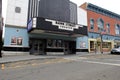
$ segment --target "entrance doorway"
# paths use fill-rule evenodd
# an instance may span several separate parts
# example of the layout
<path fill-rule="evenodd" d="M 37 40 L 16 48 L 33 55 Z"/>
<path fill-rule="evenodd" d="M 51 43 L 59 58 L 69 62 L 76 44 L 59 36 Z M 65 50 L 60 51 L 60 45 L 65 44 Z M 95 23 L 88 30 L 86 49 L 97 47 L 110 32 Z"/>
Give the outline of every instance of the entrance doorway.
<path fill-rule="evenodd" d="M 65 54 L 75 54 L 76 52 L 76 42 L 74 41 L 66 41 L 58 39 L 30 39 L 30 44 L 29 42 L 30 46 L 30 54 L 37 55 L 44 55 L 48 53 L 49 52 L 54 52 L 52 53 L 57 52 L 61 52 Z"/>
<path fill-rule="evenodd" d="M 101 42 L 97 42 L 97 52 L 100 53 L 101 53 Z"/>
<path fill-rule="evenodd" d="M 37 55 L 41 55 L 46 54 L 45 51 L 45 40 L 39 39 L 41 40 L 37 40 L 31 39 L 30 42 L 30 54 Z"/>
<path fill-rule="evenodd" d="M 74 41 L 64 41 L 64 54 L 75 54 L 76 52 L 76 42 Z"/>

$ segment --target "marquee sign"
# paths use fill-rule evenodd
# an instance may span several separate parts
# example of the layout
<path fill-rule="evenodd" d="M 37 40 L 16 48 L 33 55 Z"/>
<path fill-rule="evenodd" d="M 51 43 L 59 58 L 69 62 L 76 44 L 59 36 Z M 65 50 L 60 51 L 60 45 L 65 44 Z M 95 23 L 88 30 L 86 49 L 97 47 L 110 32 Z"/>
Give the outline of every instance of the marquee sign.
<path fill-rule="evenodd" d="M 79 29 L 79 27 L 83 27 L 83 26 L 70 23 L 69 23 L 58 21 L 47 19 L 44 20 L 47 21 L 52 22 L 52 25 L 58 26 L 58 29 L 66 30 L 70 31 L 74 31 L 74 29 Z"/>
<path fill-rule="evenodd" d="M 72 35 L 74 34 L 75 36 L 76 34 L 87 35 L 87 27 L 85 26 L 80 25 L 71 23 L 65 22 L 54 20 L 42 18 L 38 17 L 39 18 L 34 18 L 28 21 L 27 28 L 29 33 L 30 32 L 36 30 L 40 31 L 39 30 L 41 31 L 42 30 L 45 32 L 57 33 L 62 34 L 69 35 L 67 34 Z"/>

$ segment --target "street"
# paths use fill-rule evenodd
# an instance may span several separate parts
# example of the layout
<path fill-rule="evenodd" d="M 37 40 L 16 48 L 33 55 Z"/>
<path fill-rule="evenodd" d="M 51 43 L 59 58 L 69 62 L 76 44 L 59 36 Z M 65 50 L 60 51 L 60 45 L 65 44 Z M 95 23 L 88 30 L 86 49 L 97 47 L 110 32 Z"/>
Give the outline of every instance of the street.
<path fill-rule="evenodd" d="M 65 56 L 54 59 L 38 60 L 25 61 L 21 62 L 11 63 L 5 64 L 5 69 L 0 69 L 0 80 L 119 80 L 120 78 L 120 55 L 110 55 L 110 54 L 105 55 L 99 54 L 101 55 L 96 55 L 78 56 Z"/>

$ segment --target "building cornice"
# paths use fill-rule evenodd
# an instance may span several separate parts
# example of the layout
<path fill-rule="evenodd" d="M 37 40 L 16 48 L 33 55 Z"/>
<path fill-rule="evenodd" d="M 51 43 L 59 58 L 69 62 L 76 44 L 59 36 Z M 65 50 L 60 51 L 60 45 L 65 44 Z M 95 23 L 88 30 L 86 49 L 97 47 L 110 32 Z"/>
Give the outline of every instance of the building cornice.
<path fill-rule="evenodd" d="M 87 3 L 87 5 L 86 9 L 89 10 L 93 11 L 100 14 L 111 17 L 112 18 L 114 18 L 120 20 L 120 15 L 115 13 L 108 10 L 95 5 L 90 3 Z"/>

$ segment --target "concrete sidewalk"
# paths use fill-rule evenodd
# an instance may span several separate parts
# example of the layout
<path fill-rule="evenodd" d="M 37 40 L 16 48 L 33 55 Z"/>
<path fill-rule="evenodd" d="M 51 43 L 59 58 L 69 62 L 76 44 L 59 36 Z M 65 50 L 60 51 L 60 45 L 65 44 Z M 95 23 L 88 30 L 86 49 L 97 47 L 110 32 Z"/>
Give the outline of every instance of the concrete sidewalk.
<path fill-rule="evenodd" d="M 41 60 L 45 59 L 49 59 L 62 58 L 67 57 L 76 56 L 77 58 L 77 56 L 81 57 L 84 56 L 88 56 L 92 55 L 95 56 L 101 54 L 100 52 L 99 54 L 84 52 L 78 52 L 78 53 L 71 55 L 28 55 L 14 56 L 4 56 L 1 58 L 0 59 L 0 64 L 7 63 L 15 62 L 20 61 L 34 60 L 40 59 L 38 60 L 42 59 Z M 108 53 L 102 53 L 105 55 L 106 54 L 110 54 Z"/>
<path fill-rule="evenodd" d="M 40 59 L 42 60 L 45 59 L 52 59 L 56 57 L 54 56 L 48 56 L 36 55 L 37 56 L 33 55 L 24 55 L 20 56 L 4 56 L 1 58 L 0 59 L 0 64 L 6 63 L 10 63 L 20 61 L 35 60 Z"/>

